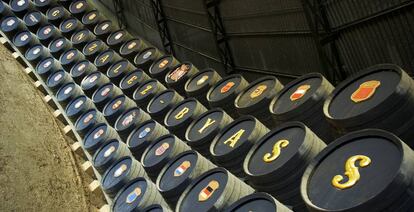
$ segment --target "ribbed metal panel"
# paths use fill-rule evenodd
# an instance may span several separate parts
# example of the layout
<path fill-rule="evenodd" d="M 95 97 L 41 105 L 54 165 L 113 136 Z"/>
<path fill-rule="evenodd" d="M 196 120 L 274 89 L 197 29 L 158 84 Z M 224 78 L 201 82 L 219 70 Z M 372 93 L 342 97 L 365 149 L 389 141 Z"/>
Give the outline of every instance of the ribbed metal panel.
<path fill-rule="evenodd" d="M 339 47 L 341 56 L 344 62 L 347 75 L 355 74 L 362 69 L 380 63 L 394 63 L 402 67 L 411 74 L 413 74 L 414 66 L 414 8 L 412 7 L 391 13 L 357 25 L 348 28 L 340 31 L 337 43 Z"/>

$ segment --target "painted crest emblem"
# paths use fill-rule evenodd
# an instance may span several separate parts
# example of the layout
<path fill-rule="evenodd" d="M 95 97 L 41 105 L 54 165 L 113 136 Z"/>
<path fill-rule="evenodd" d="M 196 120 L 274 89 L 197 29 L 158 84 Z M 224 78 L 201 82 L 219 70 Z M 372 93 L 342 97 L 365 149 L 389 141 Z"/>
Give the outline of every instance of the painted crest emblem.
<path fill-rule="evenodd" d="M 134 40 L 133 42 L 129 43 L 127 47 L 129 49 L 133 49 L 137 44 Z"/>
<path fill-rule="evenodd" d="M 202 189 L 199 194 L 198 199 L 199 202 L 203 202 L 209 199 L 213 194 L 219 187 L 219 185 L 218 181 L 213 180 L 209 182 L 207 186 Z"/>
<path fill-rule="evenodd" d="M 129 115 L 123 120 L 122 124 L 123 126 L 127 126 L 132 122 L 136 115 L 136 112 L 133 112 L 133 113 Z"/>
<path fill-rule="evenodd" d="M 165 153 L 166 151 L 170 146 L 168 143 L 164 143 L 156 149 L 155 154 L 157 156 L 159 156 Z"/>
<path fill-rule="evenodd" d="M 172 80 L 174 81 L 178 81 L 180 79 L 188 72 L 190 67 L 188 65 L 184 64 L 183 64 L 177 68 L 172 72 L 170 73 L 168 77 Z"/>
<path fill-rule="evenodd" d="M 302 98 L 311 87 L 310 85 L 303 85 L 299 86 L 295 92 L 291 94 L 290 99 L 291 101 L 295 101 Z"/>
<path fill-rule="evenodd" d="M 201 85 L 207 81 L 209 77 L 208 75 L 205 75 L 201 77 L 196 83 L 196 85 L 200 86 Z"/>
<path fill-rule="evenodd" d="M 120 105 L 123 103 L 121 102 L 123 101 L 119 100 L 117 101 L 112 105 L 112 109 L 115 110 L 120 107 Z"/>
<path fill-rule="evenodd" d="M 73 89 L 73 87 L 67 87 L 64 91 L 65 96 L 66 95 L 70 93 Z"/>
<path fill-rule="evenodd" d="M 75 107 L 77 109 L 85 102 L 83 100 L 79 100 L 81 101 L 76 102 Z"/>
<path fill-rule="evenodd" d="M 113 176 L 116 177 L 118 177 L 122 175 L 127 169 L 128 168 L 126 164 L 123 164 L 115 171 Z"/>
<path fill-rule="evenodd" d="M 130 192 L 126 198 L 126 203 L 130 204 L 136 200 L 141 194 L 142 192 L 140 188 L 138 187 L 136 187 L 131 193 Z"/>
<path fill-rule="evenodd" d="M 149 127 L 146 127 L 143 131 L 139 133 L 138 138 L 142 139 L 142 138 L 146 137 L 151 130 Z"/>
<path fill-rule="evenodd" d="M 225 93 L 229 91 L 235 84 L 234 82 L 227 82 L 226 85 L 223 86 L 220 91 L 221 93 Z"/>
<path fill-rule="evenodd" d="M 163 68 L 170 62 L 166 59 L 164 59 L 158 66 L 158 68 Z"/>
<path fill-rule="evenodd" d="M 88 114 L 87 118 L 86 116 L 85 119 L 84 118 L 83 123 L 87 124 L 89 122 L 93 119 L 94 115 L 92 114 Z"/>
<path fill-rule="evenodd" d="M 369 99 L 370 98 L 374 95 L 376 90 L 381 84 L 381 82 L 376 80 L 369 80 L 371 81 L 367 81 L 361 84 L 357 90 L 351 95 L 351 100 L 355 102 L 356 103 L 362 102 Z"/>
<path fill-rule="evenodd" d="M 98 139 L 104 132 L 104 130 L 102 129 L 100 129 L 95 133 L 93 138 L 96 139 Z"/>
<path fill-rule="evenodd" d="M 257 86 L 255 90 L 250 94 L 250 98 L 252 98 L 252 99 L 257 97 L 263 94 L 263 92 L 267 89 L 267 85 L 261 85 Z"/>
<path fill-rule="evenodd" d="M 188 168 L 192 166 L 191 165 L 190 161 L 184 161 L 180 164 L 181 165 L 177 167 L 174 172 L 174 177 L 178 177 L 185 173 Z"/>
<path fill-rule="evenodd" d="M 106 87 L 103 91 L 102 89 L 101 96 L 107 96 L 111 89 L 107 87 L 107 89 Z"/>
<path fill-rule="evenodd" d="M 104 154 L 105 159 L 106 158 L 110 156 L 116 149 L 114 146 L 112 146 L 106 150 Z"/>

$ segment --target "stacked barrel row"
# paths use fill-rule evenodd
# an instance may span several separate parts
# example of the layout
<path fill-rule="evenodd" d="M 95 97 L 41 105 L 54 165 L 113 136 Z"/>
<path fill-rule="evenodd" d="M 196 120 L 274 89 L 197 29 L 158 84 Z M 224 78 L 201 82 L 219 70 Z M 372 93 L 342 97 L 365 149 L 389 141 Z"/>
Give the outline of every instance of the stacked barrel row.
<path fill-rule="evenodd" d="M 405 166 L 412 160 L 412 150 L 394 136 L 383 131 L 373 130 L 348 134 L 324 148 L 336 135 L 371 127 L 386 129 L 404 138 L 410 138 L 411 117 L 405 117 L 411 110 L 412 80 L 399 68 L 391 65 L 375 67 L 343 83 L 335 89 L 319 74 L 306 75 L 283 87 L 275 77 L 265 77 L 249 84 L 241 75 L 233 75 L 222 79 L 214 70 L 208 69 L 200 71 L 188 62 L 181 63 L 172 56 L 164 55 L 138 38 L 132 38 L 125 30 L 113 30 L 110 21 L 95 19 L 100 13 L 90 9 L 86 1 L 59 1 L 63 6 L 50 7 L 44 14 L 73 14 L 62 18 L 56 18 L 59 28 L 45 28 L 43 32 L 61 33 L 71 41 L 59 36 L 40 43 L 47 45 L 53 58 L 49 58 L 43 48 L 31 48 L 33 43 L 21 44 L 14 42 L 19 49 L 27 52 L 26 59 L 37 67 L 38 74 L 44 73 L 43 78 L 62 104 L 67 106 L 67 115 L 75 122 L 76 130 L 85 137 L 84 148 L 94 154 L 94 164 L 97 170 L 104 174 L 102 186 L 107 194 L 113 197 L 121 190 L 115 198 L 113 209 L 118 212 L 149 205 L 154 208 L 154 199 L 147 201 L 144 187 L 147 181 L 136 176 L 145 177 L 140 165 L 131 155 L 138 159 L 168 203 L 179 211 L 220 210 L 226 208 L 231 211 L 264 207 L 270 211 L 289 210 L 268 195 L 261 194 L 250 195 L 238 201 L 234 206 L 228 206 L 253 190 L 224 169 L 216 168 L 202 156 L 190 150 L 182 140 L 186 140 L 189 145 L 247 182 L 257 190 L 267 192 L 297 211 L 305 210 L 303 198 L 310 210 L 336 210 L 344 206 L 330 198 L 335 195 L 341 198 L 347 198 L 355 204 L 347 205 L 351 209 L 375 207 L 379 210 L 412 208 L 411 175 Z M 390 164 L 399 168 L 385 179 L 372 182 L 372 191 L 377 195 L 373 202 L 346 191 L 360 192 L 357 181 L 346 167 L 369 166 L 371 159 L 379 160 L 375 151 L 353 157 L 341 154 L 342 158 L 327 158 L 320 156 L 343 151 L 355 154 L 350 139 L 368 148 L 373 138 L 381 138 L 383 142 L 377 144 L 386 147 L 394 146 L 395 152 L 380 152 L 384 155 L 404 155 L 403 160 Z M 318 166 L 327 159 L 327 164 L 345 164 L 345 176 L 349 178 L 346 184 L 339 171 L 344 165 L 338 167 L 337 174 L 327 185 L 320 173 L 325 174 L 326 166 Z M 373 188 L 377 184 L 388 186 L 390 182 L 405 185 L 387 190 L 399 195 L 385 196 Z M 389 164 L 384 164 L 367 171 L 377 174 Z M 33 1 L 34 5 L 44 4 L 52 6 L 54 1 Z M 392 178 L 396 173 L 401 173 L 408 179 Z M 31 37 L 29 32 L 19 36 L 14 32 L 19 42 L 21 37 Z M 378 114 L 386 113 L 391 117 L 378 118 Z M 148 184 L 147 192 L 151 194 L 155 190 Z M 95 32 L 82 30 L 82 24 Z M 397 112 L 393 102 L 400 102 Z M 160 199 L 160 207 L 169 210 L 164 205 Z M 297 122 L 283 123 L 289 121 L 301 121 L 307 125 Z M 224 109 L 216 109 L 206 110 L 218 106 Z M 39 40 L 43 40 L 41 34 L 37 33 Z M 341 151 L 340 146 L 345 144 L 346 148 Z M 399 194 L 409 194 L 401 199 Z M 300 182 L 304 171 L 302 186 Z"/>
<path fill-rule="evenodd" d="M 84 20 L 92 21 L 98 15 L 97 11 L 88 11 L 86 2 L 80 1 L 68 4 L 66 8 L 58 5 L 51 1 L 34 2 L 34 4 L 50 4 L 51 8 L 44 13 L 62 21 L 55 23 L 59 30 L 51 25 L 39 26 L 38 37 L 42 44 L 50 48 L 50 56 L 42 45 L 32 46 L 36 38 L 28 31 L 22 28 L 23 33 L 16 31 L 15 35 L 9 37 L 16 41 L 30 39 L 33 43 L 17 45 L 22 53 L 29 52 L 25 54 L 26 60 L 36 67 L 37 74 L 43 79 L 62 105 L 66 106 L 66 114 L 70 120 L 74 122 L 76 130 L 80 136 L 84 137 L 84 148 L 93 155 L 95 169 L 103 175 L 101 183 L 104 191 L 109 197 L 114 198 L 113 205 L 113 211 L 128 211 L 134 209 L 157 210 L 155 209 L 169 210 L 153 185 L 146 179 L 146 174 L 140 163 L 132 157 L 127 145 L 120 141 L 127 140 L 130 133 L 140 130 L 136 125 L 143 125 L 143 131 L 136 134 L 138 139 L 144 139 L 144 145 L 150 141 L 145 141 L 146 136 L 156 140 L 152 146 L 147 148 L 145 169 L 149 171 L 154 179 L 168 161 L 170 166 L 175 168 L 171 171 L 167 169 L 163 171 L 165 180 L 161 180 L 157 186 L 168 199 L 170 204 L 176 201 L 183 189 L 195 178 L 215 166 L 200 155 L 193 151 L 188 151 L 188 147 L 156 122 L 151 120 L 146 113 L 136 106 L 134 102 L 122 93 L 128 94 L 128 90 L 134 90 L 130 83 L 137 81 L 135 88 L 148 78 L 146 74 L 132 66 L 128 61 L 112 57 L 117 57 L 118 52 L 112 50 L 98 53 L 94 59 L 91 53 L 94 48 L 111 50 L 101 46 L 105 43 L 100 40 L 93 40 L 94 35 L 87 31 L 81 31 L 82 27 L 81 23 L 71 16 L 65 17 L 54 17 L 71 13 L 76 17 L 82 17 L 83 24 L 87 25 Z M 229 177 L 229 186 L 243 187 L 238 196 L 227 197 L 227 201 L 221 206 L 213 206 L 219 209 L 242 196 L 252 192 L 251 188 L 225 170 L 218 170 L 219 177 Z M 116 43 L 124 31 L 117 31 L 108 33 L 107 45 L 114 48 L 110 43 Z M 144 94 L 154 86 L 162 84 L 152 79 L 140 94 Z M 39 18 L 30 15 L 43 15 L 38 11 L 27 11 L 24 17 L 29 16 L 30 20 Z M 96 28 L 110 28 L 110 21 L 103 21 L 100 26 L 96 26 L 94 31 L 99 32 Z M 46 34 L 58 34 L 65 31 L 65 36 L 46 39 Z M 29 1 L 22 1 L 17 4 L 20 8 L 33 3 Z M 117 78 L 117 74 L 124 75 L 124 72 L 130 72 L 125 80 Z M 207 193 L 211 187 L 206 186 L 203 191 L 208 199 Z M 137 43 L 129 40 L 129 44 L 125 45 L 134 47 Z M 222 179 L 220 187 L 227 183 L 227 179 Z M 171 179 L 178 184 L 171 188 Z M 19 19 L 11 16 L 10 18 L 21 24 Z M 120 89 L 110 82 L 120 83 Z M 106 76 L 99 71 L 107 69 Z M 148 53 L 144 53 L 144 59 L 148 59 Z M 279 204 L 274 199 L 268 198 L 275 203 Z M 115 41 L 111 42 L 111 34 Z M 29 58 L 36 57 L 36 61 Z M 95 95 L 100 88 L 99 95 Z M 17 3 L 12 1 L 10 5 Z M 39 50 L 41 55 L 37 57 Z M 95 109 L 93 103 L 97 103 Z"/>

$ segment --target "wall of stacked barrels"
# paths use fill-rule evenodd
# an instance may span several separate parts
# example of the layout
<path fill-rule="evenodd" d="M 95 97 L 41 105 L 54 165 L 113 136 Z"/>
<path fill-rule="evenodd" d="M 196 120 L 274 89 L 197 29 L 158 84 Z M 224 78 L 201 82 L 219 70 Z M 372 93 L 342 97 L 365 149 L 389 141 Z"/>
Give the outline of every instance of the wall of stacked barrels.
<path fill-rule="evenodd" d="M 266 76 L 249 83 L 242 75 L 220 76 L 215 69 L 207 68 L 200 70 L 190 62 L 180 61 L 172 55 L 166 55 L 145 41 L 117 27 L 84 0 L 71 1 L 65 0 L 3 0 L 0 5 L 1 33 L 24 57 L 29 66 L 34 68 L 35 75 L 47 86 L 48 91 L 52 93 L 81 139 L 82 147 L 92 161 L 94 169 L 101 180 L 100 184 L 113 211 L 305 211 L 414 211 L 414 141 L 414 82 L 401 67 L 390 64 L 376 65 L 344 81 L 335 88 L 319 73 L 306 74 L 284 86 L 276 77 Z"/>

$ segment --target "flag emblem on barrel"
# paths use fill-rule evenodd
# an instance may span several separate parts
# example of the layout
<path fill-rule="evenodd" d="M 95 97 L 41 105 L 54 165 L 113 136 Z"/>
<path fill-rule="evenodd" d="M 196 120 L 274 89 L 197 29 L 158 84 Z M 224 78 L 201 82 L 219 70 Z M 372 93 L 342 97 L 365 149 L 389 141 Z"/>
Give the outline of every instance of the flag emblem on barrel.
<path fill-rule="evenodd" d="M 290 96 L 290 100 L 293 101 L 295 101 L 302 98 L 311 87 L 310 85 L 303 85 L 299 86 L 295 92 Z"/>
<path fill-rule="evenodd" d="M 351 99 L 353 101 L 356 103 L 358 103 L 367 100 L 372 97 L 375 93 L 376 89 L 381 85 L 381 81 L 371 80 L 369 81 L 367 81 L 361 84 L 357 90 L 352 94 Z"/>
<path fill-rule="evenodd" d="M 227 84 L 222 87 L 220 91 L 221 93 L 225 93 L 229 91 L 235 84 L 234 82 L 228 82 Z"/>
<path fill-rule="evenodd" d="M 158 147 L 155 151 L 155 155 L 158 156 L 159 156 L 165 153 L 166 151 L 170 146 L 168 143 L 163 143 L 162 145 Z"/>
<path fill-rule="evenodd" d="M 191 163 L 189 161 L 186 161 L 182 162 L 180 166 L 175 169 L 174 174 L 175 177 L 178 177 L 185 173 L 187 169 L 191 166 Z"/>
<path fill-rule="evenodd" d="M 140 188 L 139 187 L 135 188 L 131 193 L 129 193 L 126 199 L 126 203 L 130 204 L 136 200 L 141 194 L 142 192 Z"/>
<path fill-rule="evenodd" d="M 201 202 L 203 202 L 209 199 L 212 195 L 219 187 L 219 183 L 217 181 L 213 180 L 211 181 L 210 181 L 208 185 L 201 190 L 199 194 L 198 199 Z"/>

